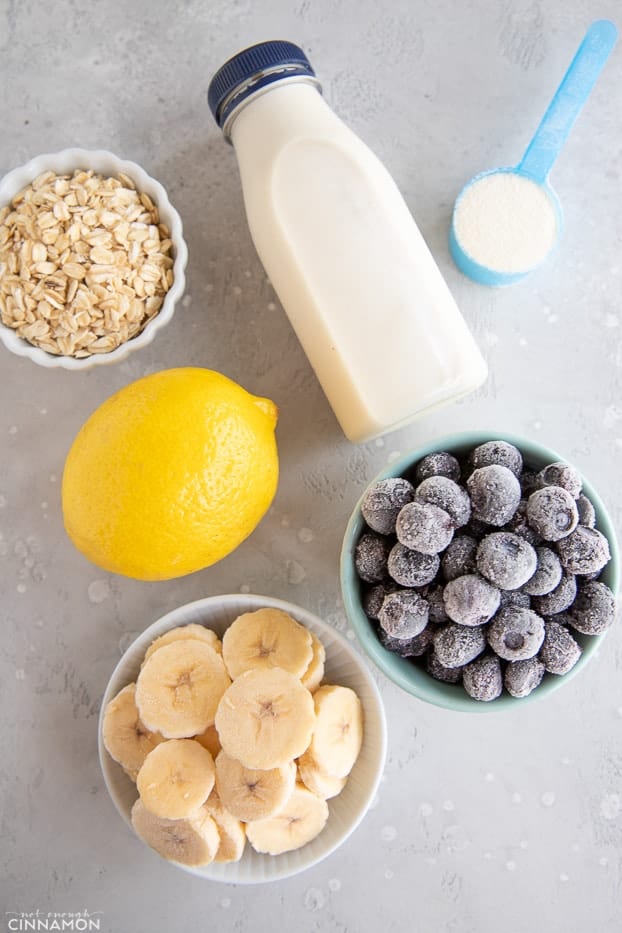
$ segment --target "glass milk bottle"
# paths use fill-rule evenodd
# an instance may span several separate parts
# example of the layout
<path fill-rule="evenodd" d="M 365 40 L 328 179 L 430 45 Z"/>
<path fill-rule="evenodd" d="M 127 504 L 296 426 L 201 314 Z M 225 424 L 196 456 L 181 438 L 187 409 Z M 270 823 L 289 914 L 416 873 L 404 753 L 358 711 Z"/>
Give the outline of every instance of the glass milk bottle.
<path fill-rule="evenodd" d="M 227 61 L 211 80 L 208 95 L 209 105 L 226 138 L 233 143 L 239 164 L 248 223 L 257 252 L 347 438 L 358 443 L 397 428 L 441 404 L 455 400 L 478 387 L 486 379 L 487 367 L 461 314 L 392 177 L 368 147 L 339 119 L 322 97 L 314 71 L 302 50 L 289 42 L 271 41 L 248 48 Z"/>

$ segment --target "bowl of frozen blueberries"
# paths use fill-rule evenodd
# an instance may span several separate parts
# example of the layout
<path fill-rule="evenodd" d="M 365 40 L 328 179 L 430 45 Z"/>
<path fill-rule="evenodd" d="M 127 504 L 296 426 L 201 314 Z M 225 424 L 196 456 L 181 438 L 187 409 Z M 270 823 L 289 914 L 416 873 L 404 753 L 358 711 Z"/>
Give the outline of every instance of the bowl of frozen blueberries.
<path fill-rule="evenodd" d="M 388 467 L 367 487 L 348 522 L 341 554 L 341 584 L 346 613 L 366 653 L 394 683 L 420 699 L 445 708 L 469 712 L 500 710 L 549 695 L 582 670 L 594 655 L 616 615 L 616 601 L 620 580 L 620 559 L 613 525 L 597 492 L 570 462 L 537 442 L 502 434 L 470 432 L 445 438 L 414 451 Z"/>

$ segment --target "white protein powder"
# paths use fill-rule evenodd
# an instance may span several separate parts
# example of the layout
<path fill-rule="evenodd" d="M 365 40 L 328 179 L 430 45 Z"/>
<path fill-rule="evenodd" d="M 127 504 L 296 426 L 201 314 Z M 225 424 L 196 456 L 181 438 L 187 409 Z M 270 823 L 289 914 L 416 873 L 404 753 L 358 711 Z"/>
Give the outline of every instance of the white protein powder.
<path fill-rule="evenodd" d="M 546 256 L 554 245 L 558 235 L 558 224 L 556 210 L 549 196 L 542 186 L 520 174 L 508 172 L 495 172 L 478 179 L 468 187 L 457 203 L 453 220 L 455 236 L 462 250 L 477 263 L 497 272 L 509 274 L 525 272 L 538 265 Z"/>

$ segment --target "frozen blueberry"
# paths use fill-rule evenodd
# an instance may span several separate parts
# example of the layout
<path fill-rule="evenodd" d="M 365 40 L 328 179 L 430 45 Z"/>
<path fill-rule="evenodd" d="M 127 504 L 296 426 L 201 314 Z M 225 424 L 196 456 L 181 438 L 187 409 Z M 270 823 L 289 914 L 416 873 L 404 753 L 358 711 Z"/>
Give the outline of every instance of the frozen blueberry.
<path fill-rule="evenodd" d="M 398 541 L 407 547 L 425 554 L 436 554 L 444 550 L 451 541 L 454 531 L 454 524 L 449 514 L 442 509 L 426 501 L 415 500 L 402 508 L 398 516 L 396 524 L 396 530 Z"/>
<path fill-rule="evenodd" d="M 474 517 L 496 527 L 501 527 L 511 520 L 519 505 L 521 497 L 520 485 L 515 475 L 505 466 L 492 464 L 475 470 L 467 481 L 468 490 L 471 497 L 471 504 Z"/>
<path fill-rule="evenodd" d="M 553 620 L 545 624 L 545 638 L 539 656 L 547 672 L 560 675 L 567 673 L 577 662 L 581 654 L 581 648 L 566 628 Z"/>
<path fill-rule="evenodd" d="M 528 523 L 527 510 L 527 499 L 522 498 L 514 515 L 504 527 L 504 530 L 510 531 L 529 542 L 534 547 L 542 543 L 543 539 Z"/>
<path fill-rule="evenodd" d="M 420 587 L 432 582 L 436 576 L 440 565 L 439 555 L 427 555 L 407 548 L 398 542 L 390 551 L 388 559 L 388 570 L 391 577 L 395 582 L 408 587 Z"/>
<path fill-rule="evenodd" d="M 590 500 L 583 494 L 580 494 L 576 501 L 579 519 L 579 524 L 591 528 L 595 527 L 596 521 L 596 516 L 594 507 Z"/>
<path fill-rule="evenodd" d="M 383 601 L 378 617 L 379 624 L 389 636 L 399 639 L 410 639 L 421 633 L 428 623 L 429 607 L 425 599 L 413 590 L 403 589 L 394 593 L 388 594 Z"/>
<path fill-rule="evenodd" d="M 470 574 L 476 571 L 476 554 L 478 543 L 476 539 L 468 535 L 460 535 L 452 539 L 441 557 L 441 564 L 444 580 L 449 581 L 465 574 Z"/>
<path fill-rule="evenodd" d="M 416 657 L 420 657 L 426 653 L 433 640 L 434 628 L 427 627 L 417 635 L 409 639 L 399 639 L 389 636 L 381 627 L 378 631 L 380 640 L 384 647 L 404 658 Z"/>
<path fill-rule="evenodd" d="M 523 467 L 523 461 L 521 453 L 515 446 L 503 441 L 490 441 L 476 447 L 472 452 L 469 458 L 469 463 L 472 470 L 492 465 L 498 465 L 508 468 L 516 477 L 520 477 Z"/>
<path fill-rule="evenodd" d="M 415 492 L 415 499 L 429 503 L 442 509 L 449 514 L 456 528 L 462 527 L 469 521 L 471 514 L 471 505 L 466 490 L 450 479 L 444 476 L 433 476 L 421 481 Z"/>
<path fill-rule="evenodd" d="M 446 584 L 443 593 L 446 611 L 451 620 L 461 625 L 468 626 L 478 626 L 488 621 L 495 613 L 499 606 L 500 594 L 498 589 L 477 574 L 460 576 Z"/>
<path fill-rule="evenodd" d="M 575 501 L 571 494 L 561 487 L 557 486 L 547 486 L 532 493 L 528 499 L 527 514 L 529 525 L 539 533 L 545 541 L 558 541 L 572 533 L 578 524 L 578 513 Z"/>
<path fill-rule="evenodd" d="M 580 495 L 582 487 L 582 481 L 581 476 L 576 468 L 563 462 L 556 462 L 546 466 L 538 475 L 543 486 L 558 486 L 564 488 L 575 500 Z"/>
<path fill-rule="evenodd" d="M 428 604 L 429 608 L 429 623 L 441 624 L 448 621 L 448 617 L 446 611 L 443 596 L 443 587 L 440 585 L 430 585 L 423 588 L 419 591 Z"/>
<path fill-rule="evenodd" d="M 400 509 L 414 498 L 414 488 L 408 480 L 399 477 L 381 480 L 374 484 L 365 494 L 361 508 L 362 514 L 369 527 L 378 532 L 386 535 L 394 533 L 396 521 Z"/>
<path fill-rule="evenodd" d="M 524 609 L 529 609 L 531 606 L 531 599 L 529 595 L 522 590 L 500 590 L 500 609 L 503 609 L 509 606 L 515 606 Z"/>
<path fill-rule="evenodd" d="M 579 526 L 569 536 L 560 541 L 557 546 L 559 556 L 563 567 L 571 573 L 582 574 L 589 574 L 599 572 L 610 561 L 610 553 L 608 541 L 603 534 L 596 529 Z"/>
<path fill-rule="evenodd" d="M 480 573 L 488 580 L 501 589 L 510 590 L 518 589 L 530 579 L 536 571 L 537 563 L 536 551 L 527 541 L 513 533 L 504 531 L 500 531 L 488 535 L 480 542 L 477 552 L 477 567 Z"/>
<path fill-rule="evenodd" d="M 504 676 L 504 684 L 506 689 L 511 696 L 518 698 L 526 697 L 541 683 L 545 670 L 544 664 L 536 657 L 525 660 L 515 661 L 507 665 Z"/>
<path fill-rule="evenodd" d="M 479 542 L 485 535 L 495 530 L 494 526 L 475 518 L 472 515 L 471 519 L 465 529 L 468 535 L 474 538 Z"/>
<path fill-rule="evenodd" d="M 462 678 L 462 668 L 447 668 L 440 663 L 433 650 L 428 653 L 426 660 L 426 670 L 434 679 L 451 684 L 456 684 L 460 682 Z"/>
<path fill-rule="evenodd" d="M 525 660 L 537 655 L 544 639 L 544 620 L 533 611 L 516 607 L 508 607 L 498 612 L 488 627 L 487 634 L 488 643 L 498 656 L 504 660 L 513 661 Z"/>
<path fill-rule="evenodd" d="M 355 549 L 355 567 L 360 579 L 370 583 L 380 582 L 387 577 L 387 561 L 392 544 L 391 540 L 372 532 L 364 532 L 358 542 Z"/>
<path fill-rule="evenodd" d="M 460 466 L 458 460 L 451 454 L 447 452 L 436 452 L 428 455 L 421 460 L 416 467 L 415 476 L 418 483 L 432 476 L 444 476 L 456 482 L 460 479 Z"/>
<path fill-rule="evenodd" d="M 613 593 L 605 584 L 598 582 L 588 582 L 580 585 L 576 599 L 567 614 L 569 624 L 576 630 L 587 635 L 597 635 L 608 629 L 615 619 L 616 609 L 615 599 Z"/>
<path fill-rule="evenodd" d="M 519 478 L 520 484 L 522 489 L 523 495 L 528 498 L 531 493 L 542 487 L 542 483 L 539 474 L 534 471 L 529 470 L 525 470 Z"/>
<path fill-rule="evenodd" d="M 473 660 L 484 651 L 486 644 L 486 634 L 483 626 L 467 627 L 453 623 L 449 623 L 437 629 L 434 635 L 434 653 L 437 660 L 446 668 L 454 668 L 463 666 Z"/>
<path fill-rule="evenodd" d="M 542 596 L 535 596 L 532 601 L 532 605 L 536 612 L 543 616 L 551 616 L 565 611 L 574 601 L 577 590 L 576 578 L 573 574 L 562 572 L 561 580 L 557 586 L 549 593 Z"/>
<path fill-rule="evenodd" d="M 545 546 L 536 548 L 537 562 L 537 568 L 533 576 L 523 585 L 523 592 L 533 596 L 543 596 L 553 591 L 561 581 L 562 569 L 558 555 L 551 549 Z"/>
<path fill-rule="evenodd" d="M 463 670 L 463 686 L 467 693 L 473 698 L 480 701 L 492 701 L 501 695 L 503 687 L 503 681 L 501 667 L 499 660 L 494 654 L 487 654 L 476 659 L 465 666 Z"/>
<path fill-rule="evenodd" d="M 399 587 L 395 584 L 391 585 L 382 583 L 371 587 L 367 591 L 364 595 L 362 600 L 364 611 L 369 618 L 376 620 L 384 599 L 389 593 L 396 592 Z"/>

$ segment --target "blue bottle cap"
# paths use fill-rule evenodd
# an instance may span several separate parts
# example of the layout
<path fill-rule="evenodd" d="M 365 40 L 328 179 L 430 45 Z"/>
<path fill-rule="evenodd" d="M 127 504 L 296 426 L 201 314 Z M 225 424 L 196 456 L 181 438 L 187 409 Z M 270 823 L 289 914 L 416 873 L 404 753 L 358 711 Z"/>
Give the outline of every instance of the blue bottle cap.
<path fill-rule="evenodd" d="M 264 87 L 277 81 L 296 76 L 306 77 L 316 83 L 315 73 L 304 52 L 296 45 L 287 41 L 274 40 L 260 43 L 245 49 L 230 58 L 213 76 L 208 89 L 208 104 L 219 127 L 223 128 L 228 117 L 240 103 Z"/>

